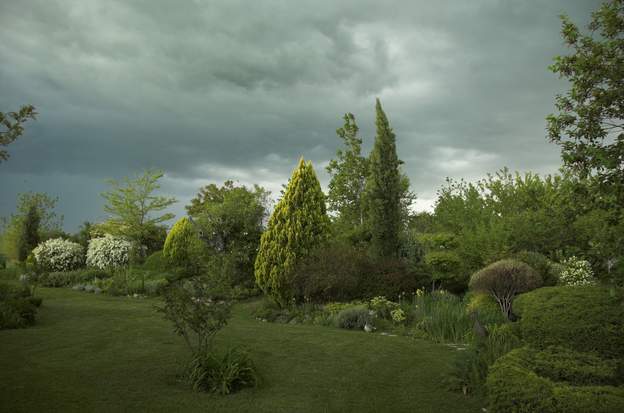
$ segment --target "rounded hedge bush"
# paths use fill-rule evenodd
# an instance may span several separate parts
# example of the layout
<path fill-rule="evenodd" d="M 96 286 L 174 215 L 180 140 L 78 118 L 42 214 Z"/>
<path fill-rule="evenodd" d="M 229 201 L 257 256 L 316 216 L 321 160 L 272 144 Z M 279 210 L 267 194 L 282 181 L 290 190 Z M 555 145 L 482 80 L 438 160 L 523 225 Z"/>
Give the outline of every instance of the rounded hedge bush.
<path fill-rule="evenodd" d="M 123 238 L 119 237 L 115 237 L 107 234 L 103 237 L 91 239 L 88 245 L 87 256 L 86 261 L 88 266 L 101 269 L 112 269 L 122 267 L 128 265 L 131 249 L 131 243 Z"/>
<path fill-rule="evenodd" d="M 163 256 L 168 263 L 174 267 L 183 268 L 188 272 L 192 274 L 197 273 L 201 265 L 201 259 L 204 246 L 195 227 L 189 218 L 183 217 L 175 223 L 168 234 L 163 247 Z"/>
<path fill-rule="evenodd" d="M 514 255 L 514 258 L 525 263 L 535 270 L 541 277 L 543 282 L 543 286 L 553 286 L 558 284 L 560 271 L 559 271 L 556 264 L 549 260 L 547 257 L 540 253 L 531 251 L 522 251 Z"/>
<path fill-rule="evenodd" d="M 496 299 L 504 315 L 508 318 L 512 319 L 512 303 L 516 295 L 537 288 L 542 285 L 542 280 L 540 276 L 535 270 L 525 263 L 517 260 L 505 259 L 493 263 L 480 270 L 472 275 L 469 285 L 471 290 L 477 292 L 490 294 Z"/>
<path fill-rule="evenodd" d="M 624 357 L 624 296 L 621 289 L 613 290 L 597 286 L 583 286 L 577 287 L 565 286 L 563 287 L 546 287 L 518 296 L 514 303 L 514 311 L 520 317 L 519 330 L 524 341 L 533 346 L 543 348 L 553 345 L 558 345 L 584 352 L 595 352 L 606 357 Z"/>
<path fill-rule="evenodd" d="M 614 370 L 610 364 L 592 359 L 594 355 L 586 355 L 551 347 L 541 352 L 529 347 L 523 347 L 512 351 L 497 360 L 490 369 L 486 382 L 489 404 L 489 411 L 496 413 L 509 412 L 530 412 L 553 413 L 563 412 L 578 413 L 614 413 L 624 411 L 624 388 L 612 386 L 580 386 L 574 385 L 580 381 L 599 382 L 607 377 L 612 380 L 616 379 Z M 556 381 L 540 375 L 545 372 L 558 379 L 564 377 L 572 381 Z M 597 362 L 592 366 L 585 365 L 589 358 L 592 363 Z"/>
<path fill-rule="evenodd" d="M 33 249 L 32 253 L 37 264 L 46 271 L 70 271 L 78 268 L 84 265 L 85 259 L 84 248 L 79 244 L 60 238 L 55 238 L 43 242 Z"/>

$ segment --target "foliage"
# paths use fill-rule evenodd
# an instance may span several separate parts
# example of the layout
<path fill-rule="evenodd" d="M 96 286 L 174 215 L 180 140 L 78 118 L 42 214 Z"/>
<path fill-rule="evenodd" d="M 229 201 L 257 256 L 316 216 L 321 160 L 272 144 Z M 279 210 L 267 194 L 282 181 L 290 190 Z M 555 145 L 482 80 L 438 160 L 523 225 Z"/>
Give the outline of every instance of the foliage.
<path fill-rule="evenodd" d="M 489 294 L 479 293 L 474 293 L 470 292 L 463 298 L 466 306 L 466 312 L 477 319 L 484 326 L 501 324 L 507 321 L 507 319 L 502 313 L 499 306 L 494 297 Z"/>
<path fill-rule="evenodd" d="M 470 344 L 467 349 L 458 354 L 453 366 L 452 377 L 451 381 L 454 387 L 460 389 L 465 393 L 481 393 L 490 367 L 496 360 L 521 345 L 520 339 L 514 332 L 511 323 L 507 323 L 499 325 L 493 325 L 488 334 L 484 339 L 477 339 Z"/>
<path fill-rule="evenodd" d="M 57 216 L 54 209 L 58 200 L 43 193 L 26 192 L 18 195 L 16 213 L 12 214 L 10 219 L 6 224 L 0 242 L 0 247 L 3 254 L 10 259 L 24 261 L 32 250 L 38 243 L 61 233 L 63 217 Z"/>
<path fill-rule="evenodd" d="M 175 214 L 169 213 L 153 216 L 153 214 L 162 211 L 177 201 L 175 198 L 154 195 L 153 192 L 161 188 L 157 181 L 165 175 L 162 171 L 152 170 L 147 170 L 140 175 L 132 179 L 126 178 L 122 181 L 111 180 L 109 182 L 112 187 L 110 191 L 101 194 L 106 201 L 104 209 L 110 218 L 99 226 L 104 232 L 123 237 L 140 246 L 147 246 L 157 229 L 158 225 L 173 218 Z"/>
<path fill-rule="evenodd" d="M 340 328 L 361 330 L 364 329 L 365 325 L 372 325 L 373 318 L 366 307 L 362 306 L 358 307 L 349 307 L 339 312 L 335 318 L 336 326 Z"/>
<path fill-rule="evenodd" d="M 364 193 L 368 171 L 368 160 L 361 153 L 362 140 L 358 135 L 359 130 L 353 114 L 349 113 L 344 115 L 344 125 L 335 132 L 343 142 L 346 149 L 338 149 L 336 153 L 336 159 L 331 159 L 326 169 L 331 178 L 328 187 L 328 194 L 327 199 L 329 211 L 337 213 L 339 222 L 348 228 L 358 227 L 364 225 L 364 205 L 362 200 Z"/>
<path fill-rule="evenodd" d="M 157 251 L 148 256 L 143 264 L 143 268 L 154 271 L 163 271 L 167 269 L 169 265 L 168 261 L 165 257 L 163 251 Z"/>
<path fill-rule="evenodd" d="M 286 304 L 293 297 L 292 286 L 293 271 L 300 260 L 305 259 L 311 251 L 327 240 L 329 228 L 329 220 L 326 214 L 325 205 L 325 199 L 311 162 L 306 163 L 302 157 L 298 166 L 293 173 L 282 199 L 278 202 L 272 215 L 269 220 L 267 229 L 262 235 L 259 249 L 255 264 L 255 272 L 256 282 L 261 289 L 282 305 Z"/>
<path fill-rule="evenodd" d="M 18 112 L 10 112 L 6 113 L 0 112 L 0 125 L 5 129 L 0 131 L 0 146 L 6 146 L 14 141 L 23 134 L 24 130 L 22 125 L 29 119 L 36 119 L 37 113 L 32 105 L 25 105 L 20 108 Z M 10 157 L 8 153 L 5 149 L 0 149 L 0 162 L 5 161 Z"/>
<path fill-rule="evenodd" d="M 112 276 L 109 272 L 98 269 L 90 268 L 81 269 L 72 271 L 68 271 L 44 273 L 39 280 L 41 285 L 45 287 L 69 287 L 77 284 L 94 283 L 99 279 L 106 279 Z"/>
<path fill-rule="evenodd" d="M 418 294 L 414 296 L 414 300 L 409 310 L 408 318 L 414 326 L 412 333 L 417 337 L 426 338 L 437 342 L 454 343 L 463 343 L 468 341 L 471 335 L 472 323 L 468 315 L 462 302 L 458 297 L 443 290 L 439 290 L 431 294 Z"/>
<path fill-rule="evenodd" d="M 229 278 L 232 285 L 243 285 L 251 288 L 254 284 L 254 264 L 263 228 L 263 222 L 266 216 L 269 202 L 269 192 L 256 185 L 251 190 L 244 186 L 235 185 L 232 181 L 226 181 L 221 187 L 211 184 L 200 189 L 199 193 L 186 208 L 190 216 L 195 219 L 204 239 L 211 248 L 214 254 L 218 254 L 223 262 L 224 277 Z"/>
<path fill-rule="evenodd" d="M 399 304 L 391 301 L 387 299 L 383 296 L 378 296 L 371 299 L 368 304 L 368 308 L 373 312 L 375 316 L 386 319 L 392 318 L 392 312 L 399 308 Z"/>
<path fill-rule="evenodd" d="M 41 304 L 41 299 L 37 298 L 33 296 L 30 289 L 26 287 L 17 287 L 13 285 L 5 283 L 0 283 L 0 330 L 5 329 L 11 329 L 27 327 L 35 323 L 37 309 Z"/>
<path fill-rule="evenodd" d="M 540 276 L 543 282 L 543 286 L 553 286 L 557 284 L 559 280 L 559 276 L 560 272 L 557 267 L 556 264 L 549 260 L 547 257 L 540 253 L 532 251 L 522 251 L 515 254 L 513 258 L 528 265 L 536 271 Z"/>
<path fill-rule="evenodd" d="M 624 155 L 624 96 L 622 92 L 624 74 L 620 69 L 624 60 L 624 3 L 620 0 L 611 0 L 604 3 L 592 16 L 592 20 L 588 27 L 590 34 L 583 34 L 570 20 L 567 16 L 562 16 L 563 23 L 561 33 L 566 45 L 572 50 L 570 55 L 556 57 L 551 70 L 571 82 L 571 89 L 564 95 L 557 95 L 554 102 L 559 113 L 548 115 L 548 135 L 551 141 L 561 145 L 564 164 L 583 176 L 595 175 L 608 192 L 616 196 L 616 203 L 621 204 L 624 186 L 622 171 Z"/>
<path fill-rule="evenodd" d="M 39 231 L 40 217 L 36 205 L 30 204 L 21 226 L 21 233 L 18 242 L 18 261 L 24 262 L 33 249 L 39 244 Z"/>
<path fill-rule="evenodd" d="M 48 240 L 38 245 L 32 252 L 37 263 L 40 267 L 46 271 L 69 271 L 74 270 L 84 265 L 85 261 L 85 253 L 83 247 L 79 244 L 59 238 Z"/>
<path fill-rule="evenodd" d="M 190 275 L 198 275 L 202 269 L 203 251 L 205 247 L 199 237 L 197 230 L 189 218 L 183 217 L 175 223 L 168 234 L 163 247 L 163 255 L 170 266 L 182 268 Z"/>
<path fill-rule="evenodd" d="M 527 347 L 522 347 L 510 352 L 496 361 L 490 370 L 486 383 L 489 401 L 489 411 L 496 412 L 531 412 L 536 411 L 548 413 L 563 412 L 618 412 L 624 410 L 624 391 L 621 387 L 605 386 L 578 386 L 569 384 L 565 382 L 557 382 L 536 373 L 534 361 L 537 356 L 540 360 L 542 370 L 546 364 L 558 370 L 562 368 L 588 372 L 574 357 L 579 354 L 573 353 L 559 353 L 557 349 L 549 349 L 541 353 Z M 604 372 L 600 372 L 599 376 L 604 377 Z M 583 355 L 581 359 L 588 357 Z"/>
<path fill-rule="evenodd" d="M 377 132 L 373 148 L 369 158 L 369 169 L 366 181 L 365 198 L 367 214 L 366 223 L 371 233 L 371 252 L 378 257 L 398 257 L 400 235 L 402 223 L 401 209 L 402 177 L 399 168 L 401 161 L 397 158 L 395 136 L 383 111 L 379 99 L 376 100 L 376 124 Z"/>
<path fill-rule="evenodd" d="M 87 250 L 86 259 L 87 266 L 102 269 L 113 269 L 123 267 L 128 265 L 131 248 L 131 243 L 124 239 L 107 234 L 103 237 L 91 239 Z"/>
<path fill-rule="evenodd" d="M 538 348 L 543 348 L 553 345 L 565 346 L 577 351 L 586 352 L 595 352 L 605 357 L 624 357 L 624 351 L 624 296 L 621 290 L 594 286 L 545 287 L 519 296 L 514 303 L 514 310 L 520 318 L 519 323 L 522 338 L 526 343 Z"/>
<path fill-rule="evenodd" d="M 210 353 L 213 336 L 226 325 L 231 313 L 232 303 L 229 298 L 228 291 L 224 291 L 220 285 L 215 285 L 213 280 L 202 277 L 192 277 L 175 282 L 163 291 L 163 306 L 158 308 L 165 318 L 173 323 L 174 331 L 177 335 L 182 336 L 194 356 L 201 356 Z"/>
<path fill-rule="evenodd" d="M 473 275 L 470 281 L 470 287 L 473 291 L 491 294 L 497 301 L 503 313 L 508 319 L 512 319 L 512 303 L 516 295 L 536 288 L 540 286 L 542 281 L 538 273 L 526 264 L 519 261 L 506 259 L 498 261 L 484 268 Z"/>
<path fill-rule="evenodd" d="M 589 262 L 578 258 L 574 256 L 572 256 L 562 262 L 563 268 L 559 276 L 559 283 L 562 285 L 575 286 L 590 285 L 595 283 L 596 281 L 593 275 L 593 271 Z"/>
<path fill-rule="evenodd" d="M 196 354 L 192 359 L 188 367 L 187 378 L 194 390 L 199 391 L 212 392 L 224 395 L 234 392 L 244 387 L 255 387 L 259 380 L 255 365 L 246 351 L 233 348 L 228 350 L 221 356 L 209 352 L 201 354 Z"/>

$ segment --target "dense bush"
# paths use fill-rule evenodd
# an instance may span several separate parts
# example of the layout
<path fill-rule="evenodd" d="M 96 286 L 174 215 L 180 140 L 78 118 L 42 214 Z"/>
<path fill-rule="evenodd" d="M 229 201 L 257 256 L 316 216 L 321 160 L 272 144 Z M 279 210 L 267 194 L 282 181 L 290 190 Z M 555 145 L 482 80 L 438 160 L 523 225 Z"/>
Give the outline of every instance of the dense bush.
<path fill-rule="evenodd" d="M 373 318 L 366 307 L 361 306 L 359 307 L 353 307 L 347 308 L 341 311 L 337 314 L 335 318 L 336 326 L 340 328 L 349 329 L 357 329 L 362 330 L 367 324 L 372 325 Z"/>
<path fill-rule="evenodd" d="M 128 265 L 131 249 L 131 243 L 122 238 L 108 235 L 98 238 L 94 238 L 90 240 L 87 252 L 86 260 L 87 266 L 103 269 L 111 269 L 123 267 Z"/>
<path fill-rule="evenodd" d="M 310 301 L 320 303 L 336 301 L 349 301 L 357 299 L 368 299 L 376 296 L 397 297 L 404 292 L 412 292 L 428 283 L 428 276 L 417 272 L 403 261 L 398 259 L 384 259 L 376 260 L 369 257 L 365 251 L 345 245 L 332 245 L 315 251 L 297 267 L 293 276 L 293 285 L 292 289 L 299 302 Z"/>
<path fill-rule="evenodd" d="M 212 392 L 225 395 L 236 391 L 240 388 L 254 386 L 258 383 L 258 377 L 255 365 L 247 352 L 236 349 L 230 349 L 220 356 L 210 352 L 199 355 L 195 355 L 188 366 L 187 378 L 192 387 L 196 391 Z"/>
<path fill-rule="evenodd" d="M 2 254 L 0 252 L 0 270 L 2 270 L 6 269 L 7 265 L 7 261 L 6 257 Z"/>
<path fill-rule="evenodd" d="M 547 367 L 552 374 L 569 378 L 571 374 L 561 374 L 568 369 L 577 374 L 584 380 L 595 373 L 595 369 L 584 365 L 582 361 L 587 361 L 589 356 L 581 356 L 582 362 L 578 362 L 576 353 L 559 353 L 559 349 L 550 349 L 541 353 L 526 346 L 512 351 L 496 361 L 490 370 L 486 383 L 490 407 L 489 412 L 542 412 L 546 413 L 567 412 L 583 413 L 587 412 L 614 413 L 624 411 L 624 388 L 611 386 L 577 386 L 562 382 L 557 382 L 539 375 L 535 370 L 535 360 L 539 358 L 542 371 Z M 600 381 L 606 374 L 600 373 Z"/>
<path fill-rule="evenodd" d="M 559 283 L 562 285 L 575 286 L 590 285 L 596 283 L 591 265 L 588 261 L 580 259 L 574 256 L 562 261 L 563 268 L 559 276 Z"/>
<path fill-rule="evenodd" d="M 624 354 L 624 296 L 622 290 L 616 290 L 595 286 L 584 286 L 576 287 L 566 286 L 564 287 L 546 287 L 519 296 L 515 301 L 514 310 L 520 318 L 519 327 L 523 340 L 534 347 L 543 348 L 553 345 L 565 346 L 581 352 L 595 352 L 604 356 L 622 358 Z"/>
<path fill-rule="evenodd" d="M 523 251 L 514 255 L 515 259 L 525 263 L 535 270 L 539 274 L 542 279 L 542 286 L 553 286 L 557 284 L 559 280 L 559 270 L 557 265 L 551 261 L 545 256 L 537 252 L 529 251 Z"/>
<path fill-rule="evenodd" d="M 163 247 L 163 255 L 169 266 L 181 268 L 189 275 L 198 275 L 201 271 L 203 253 L 205 246 L 199 237 L 199 233 L 189 218 L 184 217 L 175 223 L 168 234 Z"/>
<path fill-rule="evenodd" d="M 8 284 L 0 283 L 0 329 L 7 329 L 22 328 L 34 324 L 38 307 L 41 305 L 41 299 L 32 296 L 30 288 L 24 287 L 18 287 Z"/>
<path fill-rule="evenodd" d="M 508 318 L 512 318 L 512 304 L 516 295 L 536 288 L 540 286 L 542 281 L 538 273 L 525 263 L 515 260 L 506 259 L 495 262 L 475 273 L 470 280 L 470 287 L 473 291 L 491 294 L 498 302 L 504 315 Z"/>
<path fill-rule="evenodd" d="M 143 265 L 143 268 L 153 271 L 161 271 L 166 270 L 169 266 L 169 262 L 165 257 L 162 251 L 156 251 L 147 257 Z"/>
<path fill-rule="evenodd" d="M 68 271 L 76 269 L 84 265 L 85 259 L 84 249 L 81 245 L 61 238 L 55 238 L 40 243 L 32 252 L 37 264 L 45 271 Z"/>

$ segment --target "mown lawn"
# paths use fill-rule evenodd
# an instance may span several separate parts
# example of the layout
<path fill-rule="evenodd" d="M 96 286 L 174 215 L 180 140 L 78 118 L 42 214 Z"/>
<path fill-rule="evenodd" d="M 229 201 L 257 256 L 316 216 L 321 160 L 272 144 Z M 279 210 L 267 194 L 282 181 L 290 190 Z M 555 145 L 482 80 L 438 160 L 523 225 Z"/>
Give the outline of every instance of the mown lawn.
<path fill-rule="evenodd" d="M 27 329 L 0 331 L 0 408 L 6 412 L 83 411 L 143 411 L 324 412 L 478 412 L 484 404 L 483 400 L 448 391 L 444 381 L 455 351 L 441 345 L 399 337 L 391 337 L 317 326 L 270 324 L 255 320 L 250 313 L 254 303 L 238 305 L 230 324 L 219 334 L 216 342 L 219 346 L 242 345 L 249 349 L 262 377 L 261 385 L 226 397 L 194 393 L 176 379 L 182 362 L 189 356 L 182 339 L 173 334 L 169 324 L 154 311 L 155 300 L 119 298 L 77 292 L 67 289 L 39 289 L 44 300 L 36 326 Z"/>

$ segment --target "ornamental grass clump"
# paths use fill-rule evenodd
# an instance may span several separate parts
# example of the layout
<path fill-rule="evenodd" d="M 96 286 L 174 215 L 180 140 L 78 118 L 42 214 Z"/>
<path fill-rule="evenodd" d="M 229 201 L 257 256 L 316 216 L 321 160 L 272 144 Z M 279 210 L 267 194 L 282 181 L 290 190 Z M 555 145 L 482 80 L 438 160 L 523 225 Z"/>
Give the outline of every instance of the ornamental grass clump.
<path fill-rule="evenodd" d="M 68 271 L 74 270 L 84 265 L 85 259 L 84 248 L 79 244 L 59 238 L 44 241 L 31 251 L 37 264 L 42 270 L 51 272 Z"/>
<path fill-rule="evenodd" d="M 484 268 L 472 275 L 469 286 L 472 291 L 486 293 L 493 295 L 507 319 L 512 319 L 512 302 L 517 295 L 537 288 L 542 285 L 542 280 L 538 273 L 528 265 L 520 261 L 509 259 L 505 259 L 493 263 Z"/>

